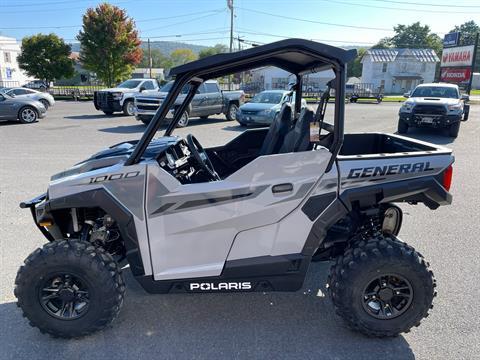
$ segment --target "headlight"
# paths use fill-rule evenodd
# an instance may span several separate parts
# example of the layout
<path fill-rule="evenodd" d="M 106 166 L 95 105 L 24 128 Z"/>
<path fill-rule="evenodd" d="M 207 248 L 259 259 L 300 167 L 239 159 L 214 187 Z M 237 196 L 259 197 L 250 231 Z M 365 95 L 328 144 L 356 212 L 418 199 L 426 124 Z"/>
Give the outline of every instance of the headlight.
<path fill-rule="evenodd" d="M 123 93 L 121 92 L 112 92 L 111 95 L 112 93 L 113 100 L 121 100 L 123 96 Z"/>
<path fill-rule="evenodd" d="M 464 106 L 460 103 L 452 105 L 450 105 L 448 106 L 448 110 L 451 111 L 461 110 L 463 107 Z"/>
<path fill-rule="evenodd" d="M 414 103 L 412 102 L 405 102 L 400 109 L 401 112 L 405 112 L 408 113 L 412 112 L 414 105 Z"/>
<path fill-rule="evenodd" d="M 259 112 L 259 115 L 270 115 L 272 111 L 271 109 L 265 109 L 267 110 L 263 110 Z"/>

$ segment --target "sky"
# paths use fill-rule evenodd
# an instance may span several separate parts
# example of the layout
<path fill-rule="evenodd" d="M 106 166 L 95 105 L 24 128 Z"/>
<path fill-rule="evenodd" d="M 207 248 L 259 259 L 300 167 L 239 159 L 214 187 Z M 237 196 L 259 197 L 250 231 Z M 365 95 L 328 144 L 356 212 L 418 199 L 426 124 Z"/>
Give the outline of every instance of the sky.
<path fill-rule="evenodd" d="M 357 45 L 370 46 L 383 37 L 392 36 L 394 26 L 398 24 L 410 24 L 417 21 L 430 26 L 433 31 L 442 36 L 455 26 L 473 19 L 480 23 L 480 2 L 476 0 L 324 0 L 234 0 L 234 36 L 245 40 L 245 44 L 252 43 L 263 44 L 289 37 L 300 37 L 339 46 Z M 126 10 L 128 15 L 134 19 L 142 40 L 169 40 L 211 46 L 217 43 L 229 44 L 230 26 L 230 14 L 226 0 L 112 0 L 108 2 Z M 82 23 L 82 16 L 87 8 L 96 6 L 100 1 L 84 0 L 0 0 L 0 35 L 18 38 L 33 34 L 54 32 L 69 42 L 74 42 Z"/>

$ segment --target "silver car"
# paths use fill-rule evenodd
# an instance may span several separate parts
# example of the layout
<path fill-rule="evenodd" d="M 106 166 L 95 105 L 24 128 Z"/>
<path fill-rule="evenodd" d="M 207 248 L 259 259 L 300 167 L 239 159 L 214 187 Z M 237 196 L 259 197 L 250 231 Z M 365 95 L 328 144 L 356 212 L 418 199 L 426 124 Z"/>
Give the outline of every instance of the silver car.
<path fill-rule="evenodd" d="M 13 97 L 28 98 L 39 101 L 43 104 L 46 109 L 47 109 L 55 104 L 55 101 L 52 95 L 46 92 L 41 92 L 36 90 L 25 88 L 19 87 L 14 88 L 5 88 L 0 90 L 2 92 Z"/>
<path fill-rule="evenodd" d="M 46 110 L 45 106 L 39 101 L 26 97 L 13 97 L 5 93 L 0 93 L 0 120 L 18 120 L 22 123 L 32 123 L 45 116 Z"/>

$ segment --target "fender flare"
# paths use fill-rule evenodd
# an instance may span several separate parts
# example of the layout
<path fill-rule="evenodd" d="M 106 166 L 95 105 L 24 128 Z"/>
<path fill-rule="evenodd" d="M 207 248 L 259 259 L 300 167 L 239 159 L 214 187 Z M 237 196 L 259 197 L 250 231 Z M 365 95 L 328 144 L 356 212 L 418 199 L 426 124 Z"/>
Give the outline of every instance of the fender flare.
<path fill-rule="evenodd" d="M 87 208 L 98 207 L 113 217 L 119 225 L 119 230 L 122 236 L 126 250 L 126 256 L 132 272 L 136 276 L 140 276 L 145 274 L 144 266 L 141 257 L 135 224 L 132 213 L 127 209 L 104 189 L 100 188 L 80 193 L 53 199 L 48 201 L 46 208 L 49 212 L 58 210 L 76 208 Z"/>

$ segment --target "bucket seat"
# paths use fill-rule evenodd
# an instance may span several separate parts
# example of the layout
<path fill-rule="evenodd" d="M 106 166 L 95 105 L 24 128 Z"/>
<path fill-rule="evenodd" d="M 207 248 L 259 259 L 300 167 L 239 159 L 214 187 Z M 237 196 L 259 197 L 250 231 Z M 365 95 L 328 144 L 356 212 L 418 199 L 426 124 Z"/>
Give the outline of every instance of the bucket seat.
<path fill-rule="evenodd" d="M 259 156 L 265 155 L 276 154 L 284 142 L 285 137 L 289 131 L 292 121 L 292 104 L 287 102 L 283 104 L 280 111 L 276 117 L 272 122 L 270 126 L 259 153 Z"/>
<path fill-rule="evenodd" d="M 305 151 L 309 149 L 311 145 L 310 142 L 310 123 L 313 122 L 314 116 L 314 112 L 308 108 L 304 108 L 301 113 L 298 119 L 293 128 L 292 127 L 285 137 L 282 145 L 278 153 L 298 152 Z"/>

